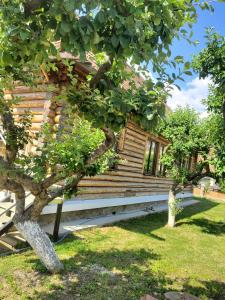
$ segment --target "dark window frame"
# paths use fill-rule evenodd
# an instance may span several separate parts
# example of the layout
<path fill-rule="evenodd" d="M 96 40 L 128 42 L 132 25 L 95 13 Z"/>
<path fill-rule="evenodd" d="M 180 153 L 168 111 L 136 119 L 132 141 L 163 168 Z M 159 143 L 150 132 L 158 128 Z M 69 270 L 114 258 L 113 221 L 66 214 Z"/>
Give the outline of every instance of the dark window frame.
<path fill-rule="evenodd" d="M 161 145 L 160 150 L 159 165 L 160 163 L 159 168 L 159 175 L 161 176 L 165 176 L 166 172 L 166 170 L 164 164 L 162 164 L 160 160 L 161 160 L 161 158 L 165 152 L 166 148 L 166 145 L 162 144 Z"/>
<path fill-rule="evenodd" d="M 146 144 L 144 160 L 144 175 L 147 175 L 156 176 L 158 163 L 158 154 L 160 147 L 160 143 L 152 139 L 148 139 L 147 143 Z M 147 157 L 146 159 L 146 153 L 148 150 Z M 146 161 L 147 159 L 147 163 L 146 165 Z M 153 148 L 154 146 L 154 150 Z"/>
<path fill-rule="evenodd" d="M 162 156 L 165 152 L 166 150 L 167 144 L 162 143 L 159 141 L 152 138 L 149 138 L 146 143 L 145 150 L 143 168 L 143 175 L 150 176 L 161 177 L 165 177 L 166 175 L 166 171 L 165 167 L 160 161 L 160 160 Z M 154 149 L 151 148 L 155 147 L 154 148 Z"/>

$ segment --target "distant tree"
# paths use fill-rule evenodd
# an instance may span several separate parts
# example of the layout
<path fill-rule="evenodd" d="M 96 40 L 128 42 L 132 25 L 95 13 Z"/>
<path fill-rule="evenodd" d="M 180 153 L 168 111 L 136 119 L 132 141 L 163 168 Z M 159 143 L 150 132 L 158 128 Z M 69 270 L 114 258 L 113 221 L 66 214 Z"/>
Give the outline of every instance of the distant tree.
<path fill-rule="evenodd" d="M 175 215 L 179 212 L 177 194 L 181 192 L 186 186 L 196 182 L 203 177 L 208 175 L 212 175 L 209 168 L 209 161 L 210 145 L 208 125 L 205 121 L 200 120 L 198 115 L 195 110 L 188 107 L 182 108 L 180 107 L 170 114 L 163 122 L 160 131 L 170 142 L 170 143 L 165 153 L 162 158 L 162 162 L 166 168 L 167 174 L 171 176 L 174 180 L 169 192 L 168 211 L 168 227 L 175 227 Z M 193 169 L 191 166 L 191 159 L 198 156 L 199 160 Z"/>
<path fill-rule="evenodd" d="M 193 65 L 195 70 L 199 72 L 199 77 L 204 78 L 209 77 L 213 83 L 210 85 L 209 96 L 203 101 L 206 106 L 210 116 L 211 143 L 214 153 L 211 160 L 211 164 L 214 165 L 218 180 L 222 189 L 225 191 L 225 37 L 220 35 L 212 30 L 208 28 L 206 37 L 207 39 L 207 46 L 194 58 Z"/>
<path fill-rule="evenodd" d="M 0 5 L 0 113 L 6 140 L 6 157 L 0 157 L 0 167 L 1 175 L 0 188 L 12 191 L 16 196 L 16 211 L 14 219 L 15 225 L 24 236 L 50 271 L 56 272 L 62 269 L 62 265 L 59 261 L 48 237 L 40 228 L 37 221 L 44 206 L 57 197 L 76 189 L 78 182 L 83 176 L 97 173 L 107 162 L 107 153 L 115 144 L 116 139 L 115 134 L 125 125 L 128 118 L 132 117 L 148 130 L 163 113 L 166 94 L 164 83 L 172 83 L 181 74 L 166 74 L 166 66 L 176 66 L 183 58 L 179 56 L 172 61 L 168 60 L 171 55 L 170 47 L 173 39 L 182 37 L 189 40 L 188 32 L 182 27 L 187 24 L 191 27 L 196 20 L 196 5 L 200 4 L 198 0 L 176 1 L 149 0 L 101 1 L 50 0 L 46 1 L 32 0 L 1 0 Z M 4 88 L 13 88 L 15 81 L 30 85 L 35 85 L 40 66 L 45 69 L 57 67 L 50 62 L 50 58 L 60 59 L 59 51 L 53 42 L 60 40 L 62 51 L 67 51 L 85 61 L 87 53 L 93 53 L 98 65 L 97 71 L 89 76 L 86 82 L 78 84 L 77 78 L 71 78 L 69 85 L 62 90 L 62 98 L 68 100 L 68 115 L 71 116 L 70 132 L 63 126 L 59 127 L 59 132 L 55 134 L 45 127 L 41 133 L 43 140 L 43 147 L 30 157 L 24 157 L 21 151 L 28 142 L 30 121 L 27 115 L 22 116 L 19 123 L 15 122 L 12 113 L 12 104 L 19 99 L 8 100 L 4 99 Z M 136 89 L 132 82 L 127 90 L 123 90 L 120 83 L 133 77 L 126 72 L 126 63 L 129 58 L 131 64 L 152 64 L 154 72 L 158 73 L 159 79 L 156 84 L 149 80 L 141 87 Z M 25 191 L 30 191 L 34 198 L 33 204 L 29 211 L 24 211 Z M 52 191 L 53 185 L 64 181 L 64 185 L 56 191 Z M 74 119 L 74 113 L 80 116 L 80 125 Z M 65 61 L 69 71 L 71 66 Z"/>

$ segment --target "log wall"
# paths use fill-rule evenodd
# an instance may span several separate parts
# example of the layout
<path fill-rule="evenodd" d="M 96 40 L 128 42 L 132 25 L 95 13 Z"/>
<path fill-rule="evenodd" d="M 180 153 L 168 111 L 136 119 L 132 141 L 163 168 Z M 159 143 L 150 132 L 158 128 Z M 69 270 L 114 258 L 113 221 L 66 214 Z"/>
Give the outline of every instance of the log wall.
<path fill-rule="evenodd" d="M 150 138 L 162 145 L 166 145 L 169 143 L 162 137 L 157 137 L 142 130 L 134 123 L 130 122 L 122 132 L 118 147 L 118 151 L 121 157 L 121 162 L 116 166 L 114 170 L 109 171 L 104 174 L 93 177 L 87 177 L 82 180 L 79 185 L 79 191 L 77 199 L 92 199 L 105 198 L 122 197 L 167 194 L 173 181 L 170 178 L 149 176 L 143 174 L 144 170 L 144 159 L 146 144 L 149 138 Z M 54 95 L 52 92 L 48 92 L 47 85 L 43 85 L 35 89 L 19 86 L 12 92 L 6 91 L 6 97 L 9 98 L 13 95 L 19 97 L 21 101 L 16 105 L 14 105 L 13 112 L 16 121 L 19 121 L 20 116 L 28 109 L 32 112 L 32 126 L 31 130 L 33 134 L 37 133 L 44 122 L 50 122 L 56 129 L 59 124 L 61 115 L 62 105 L 57 103 L 53 99 Z M 27 146 L 26 152 L 35 151 L 36 144 Z M 187 188 L 186 191 L 191 191 L 191 188 Z"/>
<path fill-rule="evenodd" d="M 150 138 L 165 146 L 169 143 L 162 137 L 157 137 L 147 133 L 139 128 L 138 126 L 131 122 L 129 122 L 123 133 L 122 133 L 118 151 L 123 161 L 117 165 L 115 170 L 110 171 L 104 174 L 93 177 L 85 178 L 79 183 L 79 193 L 77 197 L 79 199 L 85 199 L 108 198 L 117 197 L 140 196 L 166 194 L 168 194 L 170 186 L 173 182 L 170 178 L 149 176 L 143 174 L 145 148 L 148 139 Z M 184 192 L 191 192 L 191 187 L 187 187 Z"/>
<path fill-rule="evenodd" d="M 42 84 L 37 87 L 33 88 L 22 86 L 17 86 L 13 91 L 5 90 L 5 99 L 18 98 L 18 103 L 13 105 L 13 115 L 16 122 L 19 123 L 21 118 L 26 112 L 30 113 L 32 118 L 31 120 L 32 124 L 30 130 L 31 139 L 33 138 L 31 143 L 26 146 L 25 153 L 34 152 L 37 146 L 41 142 L 38 140 L 34 140 L 35 135 L 40 132 L 42 125 L 46 122 L 53 124 L 54 123 L 55 113 L 52 114 L 52 111 L 56 108 L 56 104 L 52 100 L 54 94 L 48 91 L 48 84 Z"/>

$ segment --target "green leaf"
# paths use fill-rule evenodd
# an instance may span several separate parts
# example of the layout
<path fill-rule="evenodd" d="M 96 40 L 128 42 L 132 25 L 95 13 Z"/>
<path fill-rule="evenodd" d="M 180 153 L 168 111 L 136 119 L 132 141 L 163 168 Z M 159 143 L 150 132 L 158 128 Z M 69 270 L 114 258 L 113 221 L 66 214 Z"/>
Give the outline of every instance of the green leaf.
<path fill-rule="evenodd" d="M 184 67 L 186 70 L 190 68 L 191 66 L 190 62 L 185 62 Z"/>
<path fill-rule="evenodd" d="M 124 48 L 128 47 L 129 43 L 129 38 L 128 38 L 124 36 L 120 36 L 120 38 L 119 38 L 121 46 Z"/>
<path fill-rule="evenodd" d="M 72 12 L 76 9 L 75 8 L 76 1 L 72 0 L 66 0 L 68 1 L 64 1 L 64 6 L 67 11 Z"/>
<path fill-rule="evenodd" d="M 20 31 L 20 36 L 23 41 L 27 39 L 29 36 L 29 32 L 25 31 Z"/>
<path fill-rule="evenodd" d="M 179 61 L 183 60 L 183 56 L 176 56 L 174 59 L 177 61 Z"/>
<path fill-rule="evenodd" d="M 153 22 L 155 23 L 153 24 L 157 26 L 160 25 L 161 21 L 161 18 L 157 17 L 153 19 L 155 20 Z"/>
<path fill-rule="evenodd" d="M 120 40 L 116 37 L 118 36 L 113 35 L 111 39 L 112 44 L 114 48 L 117 48 L 119 44 Z"/>
<path fill-rule="evenodd" d="M 68 22 L 62 21 L 61 25 L 61 29 L 63 33 L 67 33 L 70 32 L 71 28 L 71 26 Z"/>
<path fill-rule="evenodd" d="M 94 35 L 93 43 L 96 44 L 98 44 L 101 40 L 101 39 L 97 32 L 95 32 Z"/>
<path fill-rule="evenodd" d="M 184 73 L 187 75 L 191 76 L 192 74 L 192 72 L 190 71 L 185 71 Z"/>
<path fill-rule="evenodd" d="M 5 50 L 2 54 L 2 61 L 4 65 L 9 65 L 13 62 L 12 55 L 6 51 Z"/>
<path fill-rule="evenodd" d="M 104 23 L 105 21 L 105 16 L 103 12 L 101 11 L 97 14 L 97 18 L 100 23 Z"/>

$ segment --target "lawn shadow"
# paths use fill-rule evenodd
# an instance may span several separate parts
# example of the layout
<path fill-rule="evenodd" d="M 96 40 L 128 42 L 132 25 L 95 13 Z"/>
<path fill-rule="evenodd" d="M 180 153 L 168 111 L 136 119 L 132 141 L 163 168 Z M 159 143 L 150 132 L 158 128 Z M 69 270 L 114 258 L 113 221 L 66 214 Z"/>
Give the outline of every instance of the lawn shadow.
<path fill-rule="evenodd" d="M 159 299 L 163 299 L 164 292 L 173 291 L 181 291 L 186 292 L 201 298 L 200 299 L 225 300 L 225 283 L 217 281 L 198 281 L 199 285 L 189 283 L 193 280 L 189 278 L 170 278 L 164 273 L 156 273 L 151 270 L 151 263 L 161 258 L 152 251 L 142 248 L 137 251 L 112 249 L 108 251 L 100 251 L 82 250 L 76 255 L 62 261 L 66 269 L 59 276 L 58 280 L 54 281 L 53 276 L 44 270 L 39 260 L 34 260 L 30 261 L 35 265 L 35 271 L 38 271 L 42 278 L 41 282 L 50 281 L 46 289 L 35 289 L 30 299 L 37 299 L 48 300 L 52 299 L 85 300 L 104 300 L 108 299 L 115 300 L 121 299 L 126 300 L 139 300 L 142 295 L 149 294 L 153 295 Z M 178 280 L 180 288 L 170 288 Z"/>
<path fill-rule="evenodd" d="M 165 241 L 165 239 L 153 233 L 155 229 L 156 230 L 163 227 L 167 224 L 167 220 L 168 216 L 167 212 L 162 212 L 160 213 L 150 214 L 144 217 L 123 221 L 116 223 L 116 226 L 134 232 L 140 233 L 146 236 L 156 239 L 160 241 Z M 189 221 L 181 221 L 184 219 L 188 218 L 216 207 L 219 203 L 205 199 L 202 199 L 198 204 L 192 205 L 184 208 L 180 214 L 178 214 L 176 218 L 178 226 L 182 224 L 189 223 Z M 199 219 L 194 219 L 197 220 Z"/>
<path fill-rule="evenodd" d="M 211 281 L 199 281 L 199 282 L 201 286 L 193 286 L 188 283 L 188 279 L 183 285 L 183 290 L 187 291 L 192 294 L 198 297 L 203 297 L 203 299 L 222 300 L 224 300 L 225 298 L 225 282 L 213 280 Z"/>
<path fill-rule="evenodd" d="M 202 232 L 209 234 L 218 235 L 216 236 L 224 235 L 225 233 L 225 222 L 218 221 L 220 222 L 210 220 L 205 218 L 201 218 L 197 219 L 194 218 L 189 221 L 180 222 L 176 225 L 178 226 L 187 225 L 194 225 L 200 227 Z"/>
<path fill-rule="evenodd" d="M 105 251 L 100 251 L 82 250 L 76 255 L 67 259 L 62 259 L 65 269 L 60 276 L 60 280 L 56 283 L 52 282 L 49 291 L 40 291 L 36 290 L 34 295 L 32 295 L 32 299 L 73 299 L 88 300 L 111 299 L 115 300 L 119 299 L 130 300 L 140 299 L 141 296 L 148 293 L 157 293 L 160 297 L 167 291 L 166 287 L 171 281 L 164 276 L 166 275 L 160 273 L 156 274 L 151 271 L 151 265 L 153 261 L 160 259 L 160 256 L 151 251 L 143 248 L 137 250 L 124 250 L 112 249 Z M 36 271 L 42 274 L 44 281 L 52 280 L 51 275 L 46 272 L 38 259 L 36 260 L 30 260 Z M 92 270 L 97 269 L 97 272 Z"/>

